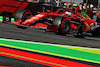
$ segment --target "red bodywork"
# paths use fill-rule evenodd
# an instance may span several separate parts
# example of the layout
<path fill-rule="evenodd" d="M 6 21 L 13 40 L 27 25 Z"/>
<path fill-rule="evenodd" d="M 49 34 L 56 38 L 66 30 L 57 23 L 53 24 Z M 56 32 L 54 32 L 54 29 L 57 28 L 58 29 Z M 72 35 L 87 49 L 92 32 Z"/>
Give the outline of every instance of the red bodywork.
<path fill-rule="evenodd" d="M 53 15 L 58 16 L 60 15 L 56 13 L 57 14 L 51 13 L 49 13 L 41 12 L 42 13 L 38 12 L 40 13 L 32 17 L 27 19 L 23 22 L 21 21 L 23 20 L 17 20 L 13 22 L 10 23 L 18 26 L 29 27 L 39 29 L 48 29 L 50 31 L 57 31 L 57 29 L 58 31 L 57 26 L 53 25 L 49 25 L 39 22 L 39 21 L 45 17 L 49 17 L 47 16 L 50 15 L 55 16 Z M 33 24 L 31 25 L 28 24 Z M 61 16 L 62 16 L 62 15 L 61 14 Z M 8 23 L 9 23 L 9 22 L 8 21 Z"/>
<path fill-rule="evenodd" d="M 24 26 L 24 27 L 32 27 L 32 28 L 36 28 L 39 29 L 39 28 L 42 28 L 42 29 L 47 29 L 47 25 L 42 23 L 36 23 L 34 26 L 29 26 L 28 23 L 33 23 L 33 22 L 37 21 L 42 18 L 41 18 L 46 17 L 45 13 L 38 14 L 30 18 L 25 20 L 25 21 L 22 23 L 22 20 L 16 20 L 17 21 L 11 22 L 11 24 L 18 25 L 18 26 Z M 22 23 L 22 24 L 21 23 Z"/>
<path fill-rule="evenodd" d="M 22 20 L 17 20 L 13 22 L 10 23 L 18 26 L 29 27 L 30 27 L 38 29 L 48 29 L 50 31 L 57 31 L 57 29 L 58 31 L 57 26 L 53 25 L 48 25 L 37 21 L 41 21 L 39 20 L 42 19 L 45 17 L 51 16 L 54 20 L 57 16 L 66 17 L 66 19 L 68 19 L 72 18 L 72 16 L 73 15 L 62 14 L 65 12 L 61 13 L 58 13 L 58 10 L 54 11 L 56 12 L 52 12 L 49 10 L 46 11 L 48 12 L 37 12 L 40 13 L 36 15 L 31 17 L 31 18 L 26 19 L 23 23 Z M 75 29 L 79 28 L 76 26 L 75 25 L 75 24 L 71 22 L 71 27 Z M 75 19 L 76 19 L 76 15 L 74 16 L 73 17 Z M 30 23 L 34 25 L 31 26 L 29 25 Z"/>
<path fill-rule="evenodd" d="M 18 20 L 10 23 L 18 26 L 29 27 L 40 29 L 48 29 L 50 31 L 57 31 L 58 30 L 57 26 L 53 25 L 48 25 L 44 23 L 43 22 L 44 22 L 46 21 L 41 22 L 41 19 L 44 19 L 46 17 L 50 17 L 48 16 L 52 17 L 52 18 L 54 21 L 57 16 L 66 17 L 68 19 L 70 19 L 70 23 L 71 23 L 70 27 L 76 30 L 78 29 L 78 26 L 82 23 L 80 22 L 77 23 L 72 21 L 71 19 L 82 21 L 85 23 L 83 23 L 82 32 L 88 32 L 86 31 L 91 32 L 96 28 L 99 27 L 98 23 L 94 21 L 90 18 L 87 19 L 82 16 L 81 14 L 75 13 L 73 15 L 73 13 L 69 15 L 70 14 L 66 14 L 66 11 L 61 12 L 57 12 L 60 10 L 57 10 L 54 12 L 49 11 L 51 10 L 47 10 L 47 12 L 37 12 L 40 13 L 36 15 L 31 17 L 31 18 L 26 19 L 23 23 L 22 20 Z M 30 25 L 31 24 L 33 25 Z"/>

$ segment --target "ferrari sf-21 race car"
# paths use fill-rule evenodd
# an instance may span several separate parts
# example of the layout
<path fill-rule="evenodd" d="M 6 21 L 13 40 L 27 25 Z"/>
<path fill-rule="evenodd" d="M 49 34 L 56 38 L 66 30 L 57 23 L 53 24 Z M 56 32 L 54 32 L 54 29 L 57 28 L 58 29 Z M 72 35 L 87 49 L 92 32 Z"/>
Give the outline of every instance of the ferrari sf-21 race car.
<path fill-rule="evenodd" d="M 98 29 L 96 28 L 100 28 L 100 27 L 97 22 L 93 21 L 91 18 L 90 19 L 88 15 L 83 12 L 80 14 L 79 14 L 72 12 L 60 9 L 58 9 L 54 12 L 50 11 L 52 10 L 47 10 L 44 12 L 45 11 L 41 12 L 37 12 L 38 14 L 33 16 L 31 12 L 27 10 L 22 9 L 18 11 L 17 12 L 15 15 L 15 20 L 14 22 L 10 22 L 10 23 L 15 25 L 19 28 L 27 29 L 25 28 L 29 27 L 39 29 L 45 29 L 43 30 L 53 31 L 57 34 L 65 35 L 69 33 L 71 31 L 73 32 L 75 37 L 85 37 L 87 34 L 87 32 L 91 33 L 92 32 L 98 32 Z"/>

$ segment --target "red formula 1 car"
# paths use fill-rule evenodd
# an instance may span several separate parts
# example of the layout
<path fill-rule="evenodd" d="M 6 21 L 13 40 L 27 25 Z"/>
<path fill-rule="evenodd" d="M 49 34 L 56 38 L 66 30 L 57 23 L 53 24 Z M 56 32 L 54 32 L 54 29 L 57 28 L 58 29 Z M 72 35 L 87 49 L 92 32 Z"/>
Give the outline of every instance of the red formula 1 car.
<path fill-rule="evenodd" d="M 14 22 L 10 22 L 10 23 L 15 25 L 19 28 L 23 28 L 24 29 L 28 27 L 39 29 L 42 29 L 56 32 L 57 34 L 66 35 L 70 30 L 70 22 L 69 18 L 68 18 L 65 16 L 61 14 L 58 14 L 58 11 L 52 12 L 49 10 L 48 10 L 45 12 L 38 12 L 38 14 L 34 16 L 33 17 L 32 13 L 27 10 L 22 10 L 24 9 L 20 10 L 15 14 L 15 21 Z"/>
<path fill-rule="evenodd" d="M 58 10 L 60 9 L 56 10 L 55 12 L 49 11 L 51 10 L 46 10 L 46 12 L 38 12 L 38 14 L 34 16 L 32 16 L 32 13 L 26 10 L 20 10 L 16 13 L 15 18 L 16 21 L 10 23 L 15 25 L 19 28 L 23 28 L 24 29 L 28 27 L 30 27 L 38 29 L 42 29 L 52 31 L 56 32 L 54 33 L 65 35 L 69 33 L 69 31 L 71 31 L 75 33 L 73 34 L 77 37 L 85 37 L 88 31 L 89 33 L 94 32 L 95 32 L 99 29 L 96 29 L 100 27 L 97 22 L 93 21 L 91 18 L 90 19 L 88 15 L 83 12 L 80 14 L 78 14 L 64 10 Z"/>

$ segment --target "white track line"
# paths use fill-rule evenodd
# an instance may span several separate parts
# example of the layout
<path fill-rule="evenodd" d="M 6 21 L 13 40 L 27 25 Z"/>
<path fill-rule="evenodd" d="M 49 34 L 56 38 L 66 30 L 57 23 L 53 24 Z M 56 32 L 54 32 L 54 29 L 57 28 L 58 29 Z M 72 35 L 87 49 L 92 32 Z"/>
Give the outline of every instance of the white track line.
<path fill-rule="evenodd" d="M 99 48 L 93 48 L 83 47 L 73 46 L 65 45 L 55 44 L 43 43 L 38 42 L 26 41 L 18 40 L 8 39 L 0 38 L 0 40 L 4 40 L 13 41 L 20 42 L 29 43 L 33 43 L 46 45 L 58 46 L 63 47 L 69 47 L 78 48 L 89 49 L 96 50 L 100 50 Z"/>

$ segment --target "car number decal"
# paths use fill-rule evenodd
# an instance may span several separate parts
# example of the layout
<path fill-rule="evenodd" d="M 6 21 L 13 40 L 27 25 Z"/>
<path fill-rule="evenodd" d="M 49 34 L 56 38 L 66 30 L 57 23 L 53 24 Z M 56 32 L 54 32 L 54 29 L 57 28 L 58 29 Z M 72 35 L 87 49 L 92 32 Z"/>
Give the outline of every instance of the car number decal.
<path fill-rule="evenodd" d="M 90 26 L 91 26 L 91 30 L 95 30 L 94 29 L 100 26 L 96 24 L 98 23 L 96 21 L 95 23 L 91 23 Z"/>

